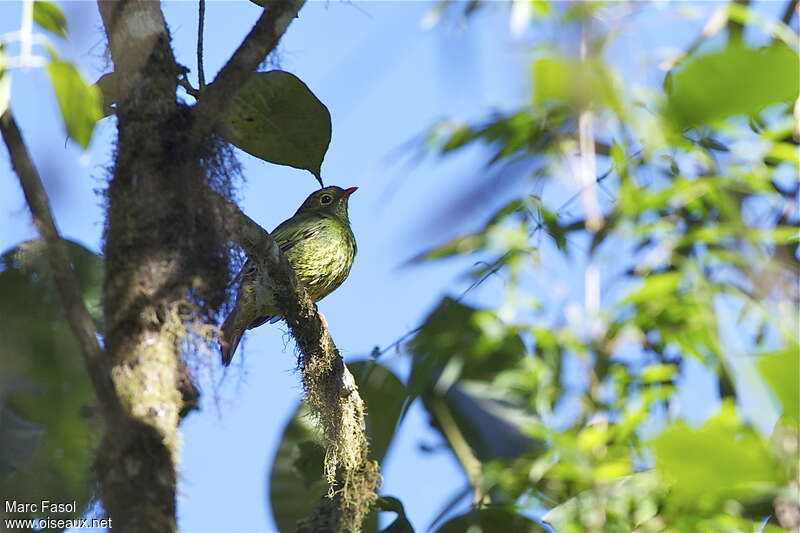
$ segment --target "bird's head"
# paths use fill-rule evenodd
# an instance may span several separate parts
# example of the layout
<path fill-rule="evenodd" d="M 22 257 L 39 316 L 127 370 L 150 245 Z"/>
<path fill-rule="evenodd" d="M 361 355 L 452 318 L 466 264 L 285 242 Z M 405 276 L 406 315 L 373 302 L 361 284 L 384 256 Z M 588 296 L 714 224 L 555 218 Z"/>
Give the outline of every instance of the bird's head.
<path fill-rule="evenodd" d="M 332 213 L 346 220 L 348 219 L 348 199 L 351 194 L 357 190 L 357 186 L 346 189 L 336 186 L 328 186 L 310 194 L 298 210 L 298 213 L 312 211 Z"/>

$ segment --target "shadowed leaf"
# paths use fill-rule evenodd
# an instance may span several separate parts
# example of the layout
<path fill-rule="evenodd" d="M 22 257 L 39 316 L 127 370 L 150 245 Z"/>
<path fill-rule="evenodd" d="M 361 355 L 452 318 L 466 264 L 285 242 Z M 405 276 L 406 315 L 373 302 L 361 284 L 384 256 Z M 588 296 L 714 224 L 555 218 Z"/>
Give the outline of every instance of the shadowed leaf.
<path fill-rule="evenodd" d="M 35 502 L 44 499 L 59 502 L 77 501 L 79 514 L 88 503 L 91 492 L 90 451 L 97 444 L 93 411 L 96 400 L 76 341 L 63 316 L 63 312 L 40 241 L 28 241 L 0 256 L 0 325 L 0 394 L 4 402 L 0 407 L 0 463 L 7 472 L 10 463 L 16 470 L 0 481 L 0 494 L 12 495 L 17 501 Z M 103 273 L 100 257 L 76 243 L 66 242 L 87 306 L 97 314 L 99 310 Z M 16 512 L 14 518 L 26 518 Z"/>
<path fill-rule="evenodd" d="M 235 95 L 222 124 L 222 135 L 239 148 L 254 156 L 269 162 L 308 170 L 320 181 L 321 166 L 331 138 L 331 120 L 329 111 L 299 78 L 285 71 L 255 72 Z"/>

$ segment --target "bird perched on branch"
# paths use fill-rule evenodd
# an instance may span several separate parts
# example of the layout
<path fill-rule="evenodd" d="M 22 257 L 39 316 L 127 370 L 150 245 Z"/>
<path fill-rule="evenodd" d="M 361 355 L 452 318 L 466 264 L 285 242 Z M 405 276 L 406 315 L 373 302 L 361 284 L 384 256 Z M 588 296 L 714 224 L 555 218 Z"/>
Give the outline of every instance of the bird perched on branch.
<path fill-rule="evenodd" d="M 271 236 L 285 255 L 312 300 L 318 302 L 342 284 L 349 274 L 357 249 L 355 240 L 348 217 L 348 198 L 358 187 L 345 188 L 329 186 L 312 193 L 303 203 L 293 216 L 276 227 Z M 274 322 L 281 318 L 272 293 L 266 284 L 265 276 L 256 262 L 248 259 L 240 274 L 241 280 L 234 308 L 223 324 L 220 342 L 222 361 L 225 366 L 229 364 L 245 330 L 257 327 L 268 321 Z"/>

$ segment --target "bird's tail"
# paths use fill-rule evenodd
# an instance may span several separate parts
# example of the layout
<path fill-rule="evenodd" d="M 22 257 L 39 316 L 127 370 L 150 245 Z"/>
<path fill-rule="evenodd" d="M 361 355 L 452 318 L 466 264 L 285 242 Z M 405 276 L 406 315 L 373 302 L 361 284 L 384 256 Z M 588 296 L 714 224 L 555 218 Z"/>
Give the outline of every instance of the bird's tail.
<path fill-rule="evenodd" d="M 226 318 L 221 328 L 220 345 L 222 362 L 224 366 L 228 366 L 240 342 L 242 336 L 244 332 L 244 328 L 240 326 L 236 316 L 236 309 Z"/>

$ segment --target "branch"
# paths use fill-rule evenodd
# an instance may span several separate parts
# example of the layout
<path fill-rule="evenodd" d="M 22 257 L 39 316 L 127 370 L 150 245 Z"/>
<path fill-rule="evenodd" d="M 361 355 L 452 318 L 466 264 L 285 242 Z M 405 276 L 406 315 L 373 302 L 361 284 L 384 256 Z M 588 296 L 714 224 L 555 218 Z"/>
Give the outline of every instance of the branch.
<path fill-rule="evenodd" d="M 269 289 L 275 294 L 277 304 L 300 350 L 299 366 L 302 372 L 305 398 L 322 431 L 326 446 L 325 473 L 330 488 L 329 493 L 312 516 L 301 523 L 297 531 L 360 531 L 363 520 L 377 499 L 375 492 L 379 476 L 377 463 L 368 459 L 368 444 L 365 432 L 365 407 L 353 378 L 343 361 L 326 327 L 321 323 L 314 305 L 285 256 L 268 233 L 231 202 L 219 196 L 221 206 L 229 220 L 235 220 L 239 242 L 251 260 L 259 261 L 262 272 L 268 272 Z"/>
<path fill-rule="evenodd" d="M 195 109 L 197 120 L 195 133 L 198 138 L 206 137 L 231 100 L 231 96 L 242 86 L 250 75 L 276 46 L 291 22 L 304 4 L 306 0 L 275 0 L 268 3 L 258 20 L 238 48 L 218 74 L 214 80 L 203 92 L 202 97 Z"/>
<path fill-rule="evenodd" d="M 783 14 L 781 18 L 782 22 L 788 26 L 790 24 L 793 17 L 798 8 L 798 0 L 788 0 L 787 4 Z"/>
<path fill-rule="evenodd" d="M 204 31 L 205 7 L 205 0 L 199 0 L 198 10 L 198 27 L 197 50 L 197 57 L 198 79 L 199 88 L 201 91 L 206 87 L 203 63 L 203 53 Z"/>
<path fill-rule="evenodd" d="M 40 177 L 26 147 L 20 131 L 9 108 L 0 118 L 0 132 L 9 152 L 13 168 L 17 175 L 35 224 L 44 243 L 45 251 L 65 313 L 65 317 L 79 344 L 88 373 L 104 408 L 112 412 L 119 408 L 118 400 L 107 370 L 105 364 L 103 351 L 97 339 L 94 322 L 87 309 L 65 245 L 59 234 L 52 215 L 48 198 Z"/>
<path fill-rule="evenodd" d="M 442 398 L 436 397 L 431 399 L 431 406 L 442 432 L 458 460 L 466 471 L 473 494 L 473 506 L 477 507 L 491 502 L 484 486 L 481 464 L 463 435 Z"/>
<path fill-rule="evenodd" d="M 158 1 L 122 0 L 116 1 L 98 0 L 97 4 L 103 23 L 116 74 L 120 84 L 120 99 L 118 103 L 117 116 L 125 115 L 126 102 L 135 102 L 134 115 L 141 116 L 144 111 L 160 118 L 170 112 L 169 106 L 174 105 L 177 79 L 181 71 L 175 60 L 170 44 L 170 34 Z"/>

